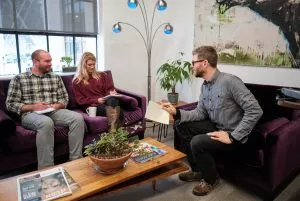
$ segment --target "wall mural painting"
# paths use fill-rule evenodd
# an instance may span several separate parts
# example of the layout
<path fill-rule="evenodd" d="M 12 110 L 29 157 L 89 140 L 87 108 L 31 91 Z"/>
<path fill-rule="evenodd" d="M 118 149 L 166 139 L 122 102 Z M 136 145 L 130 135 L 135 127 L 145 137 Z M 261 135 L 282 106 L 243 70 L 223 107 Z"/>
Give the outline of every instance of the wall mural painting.
<path fill-rule="evenodd" d="M 300 68 L 300 0 L 196 0 L 195 23 L 195 39 L 194 43 L 195 47 L 202 45 L 212 45 L 216 47 L 218 51 L 220 63 L 234 64 L 239 65 L 264 66 L 295 68 Z"/>

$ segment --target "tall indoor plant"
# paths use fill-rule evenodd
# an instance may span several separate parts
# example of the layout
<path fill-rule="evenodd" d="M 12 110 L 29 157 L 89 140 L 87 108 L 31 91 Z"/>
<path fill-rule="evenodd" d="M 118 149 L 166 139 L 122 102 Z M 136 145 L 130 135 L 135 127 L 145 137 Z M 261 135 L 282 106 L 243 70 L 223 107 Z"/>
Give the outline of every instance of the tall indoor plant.
<path fill-rule="evenodd" d="M 192 67 L 191 63 L 182 59 L 183 54 L 185 53 L 180 52 L 180 58 L 173 60 L 169 60 L 158 68 L 157 73 L 158 77 L 157 80 L 159 80 L 160 86 L 163 90 L 169 91 L 171 90 L 172 91 L 168 93 L 168 101 L 173 104 L 177 104 L 178 100 L 178 94 L 175 87 L 178 82 L 182 83 L 185 79 L 190 81 L 191 71 L 192 73 Z"/>

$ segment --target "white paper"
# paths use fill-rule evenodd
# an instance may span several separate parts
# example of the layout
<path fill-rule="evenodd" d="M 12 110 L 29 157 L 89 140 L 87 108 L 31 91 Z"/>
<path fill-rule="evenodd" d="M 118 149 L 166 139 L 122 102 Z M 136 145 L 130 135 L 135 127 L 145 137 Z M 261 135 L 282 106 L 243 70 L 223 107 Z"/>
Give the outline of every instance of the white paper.
<path fill-rule="evenodd" d="M 38 114 L 42 114 L 51 112 L 55 110 L 54 108 L 47 108 L 47 109 L 35 111 L 34 112 Z"/>
<path fill-rule="evenodd" d="M 159 123 L 165 124 L 169 124 L 169 113 L 160 107 L 162 106 L 158 104 L 157 103 L 150 100 L 147 107 L 145 118 Z"/>

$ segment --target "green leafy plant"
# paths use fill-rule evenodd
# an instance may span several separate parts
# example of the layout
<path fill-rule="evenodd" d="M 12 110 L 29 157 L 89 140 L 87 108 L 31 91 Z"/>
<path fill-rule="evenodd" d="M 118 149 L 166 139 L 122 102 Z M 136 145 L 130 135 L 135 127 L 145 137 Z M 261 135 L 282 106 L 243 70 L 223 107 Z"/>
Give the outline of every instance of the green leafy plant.
<path fill-rule="evenodd" d="M 70 65 L 73 59 L 71 58 L 73 57 L 68 56 L 65 56 L 61 57 L 60 63 L 61 62 L 65 63 L 67 67 L 70 67 Z"/>
<path fill-rule="evenodd" d="M 117 128 L 119 129 L 113 129 L 106 133 L 101 134 L 99 139 L 98 140 L 94 140 L 92 144 L 85 146 L 86 150 L 85 148 L 84 154 L 91 155 L 98 158 L 115 158 L 119 157 L 124 156 L 133 151 L 137 148 L 139 144 L 139 140 L 135 140 L 130 146 L 128 139 L 128 132 L 121 128 Z"/>
<path fill-rule="evenodd" d="M 167 63 L 162 64 L 158 69 L 157 72 L 158 78 L 156 79 L 160 81 L 160 85 L 163 90 L 170 91 L 170 88 L 173 94 L 176 93 L 175 87 L 178 82 L 182 83 L 185 79 L 190 81 L 190 77 L 192 69 L 192 66 L 190 62 L 182 60 L 182 56 L 185 54 L 181 52 L 180 53 L 181 57 L 179 59 L 173 60 L 168 60 Z"/>

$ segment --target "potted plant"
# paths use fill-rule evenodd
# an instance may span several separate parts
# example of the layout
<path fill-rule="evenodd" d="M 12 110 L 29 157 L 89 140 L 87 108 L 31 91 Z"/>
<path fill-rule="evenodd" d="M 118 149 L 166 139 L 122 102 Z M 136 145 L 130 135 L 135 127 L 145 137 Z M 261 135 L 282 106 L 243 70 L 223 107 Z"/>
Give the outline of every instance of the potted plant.
<path fill-rule="evenodd" d="M 77 68 L 76 66 L 70 66 L 71 62 L 73 61 L 72 57 L 68 56 L 62 56 L 60 62 L 62 62 L 66 64 L 64 65 L 63 66 L 62 71 L 65 72 L 75 72 Z"/>
<path fill-rule="evenodd" d="M 192 69 L 192 66 L 190 62 L 182 60 L 182 56 L 185 54 L 181 52 L 180 53 L 180 58 L 179 58 L 175 60 L 169 60 L 165 63 L 160 66 L 157 71 L 158 78 L 157 79 L 160 83 L 160 87 L 164 90 L 168 91 L 171 90 L 171 91 L 168 95 L 168 101 L 173 104 L 177 104 L 178 102 L 178 93 L 176 93 L 176 85 L 179 81 L 181 83 L 185 80 L 189 80 L 190 82 L 190 77 Z"/>
<path fill-rule="evenodd" d="M 130 157 L 133 151 L 138 147 L 139 141 L 135 140 L 130 146 L 128 139 L 128 132 L 120 128 L 117 129 L 111 129 L 109 132 L 101 134 L 99 140 L 94 140 L 92 144 L 85 146 L 85 150 L 84 153 L 89 156 L 91 160 L 94 164 L 97 170 L 104 174 L 112 174 L 116 172 L 124 167 L 126 162 Z"/>

